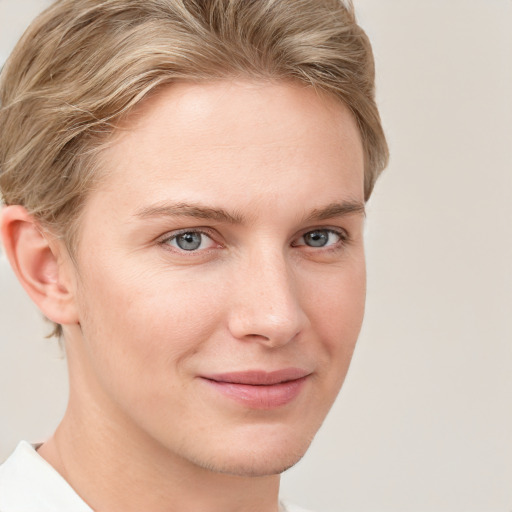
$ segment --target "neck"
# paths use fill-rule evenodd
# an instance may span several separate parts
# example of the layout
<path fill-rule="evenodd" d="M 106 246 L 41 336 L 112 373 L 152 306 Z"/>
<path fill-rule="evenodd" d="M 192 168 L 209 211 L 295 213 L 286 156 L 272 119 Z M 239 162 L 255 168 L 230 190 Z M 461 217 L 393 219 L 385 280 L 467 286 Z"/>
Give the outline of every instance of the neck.
<path fill-rule="evenodd" d="M 135 512 L 150 510 L 154 512 L 172 512 L 185 510 L 191 512 L 278 512 L 279 475 L 253 477 L 222 474 L 199 466 L 168 450 L 111 407 L 106 415 L 105 406 L 97 398 L 78 393 L 71 381 L 69 405 L 65 415 L 53 437 L 39 449 L 39 453 L 64 477 L 77 493 L 93 510 Z"/>

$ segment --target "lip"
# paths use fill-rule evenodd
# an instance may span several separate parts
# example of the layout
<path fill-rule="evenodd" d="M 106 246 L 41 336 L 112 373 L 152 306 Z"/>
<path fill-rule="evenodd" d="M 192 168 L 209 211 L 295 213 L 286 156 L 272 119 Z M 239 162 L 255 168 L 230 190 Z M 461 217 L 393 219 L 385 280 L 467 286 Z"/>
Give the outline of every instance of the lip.
<path fill-rule="evenodd" d="M 247 407 L 257 409 L 271 409 L 283 406 L 293 401 L 300 393 L 311 373 L 299 368 L 287 368 L 271 372 L 256 370 L 206 375 L 201 376 L 204 382 L 221 394 Z"/>

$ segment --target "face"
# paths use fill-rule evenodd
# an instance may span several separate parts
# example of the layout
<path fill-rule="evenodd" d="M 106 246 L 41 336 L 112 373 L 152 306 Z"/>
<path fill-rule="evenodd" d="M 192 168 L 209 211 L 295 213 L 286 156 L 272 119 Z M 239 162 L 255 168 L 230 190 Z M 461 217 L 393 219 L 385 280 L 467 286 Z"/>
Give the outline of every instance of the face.
<path fill-rule="evenodd" d="M 144 103 L 130 118 L 100 159 L 106 177 L 89 198 L 82 216 L 76 260 L 76 300 L 81 330 L 72 343 L 81 348 L 70 350 L 71 379 L 72 394 L 84 394 L 120 432 L 135 432 L 177 459 L 202 468 L 242 475 L 275 474 L 294 464 L 302 456 L 335 399 L 346 374 L 363 318 L 365 291 L 365 269 L 363 245 L 363 151 L 356 123 L 347 108 L 335 99 L 298 85 L 288 83 L 226 82 L 171 85 Z"/>

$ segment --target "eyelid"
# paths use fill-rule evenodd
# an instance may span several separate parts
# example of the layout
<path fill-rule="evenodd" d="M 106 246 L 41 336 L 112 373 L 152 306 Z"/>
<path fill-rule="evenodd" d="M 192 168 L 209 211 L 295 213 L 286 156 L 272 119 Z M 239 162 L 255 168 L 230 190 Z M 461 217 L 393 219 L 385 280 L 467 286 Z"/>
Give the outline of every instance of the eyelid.
<path fill-rule="evenodd" d="M 161 236 L 157 238 L 157 243 L 161 245 L 166 245 L 173 248 L 178 252 L 182 253 L 186 253 L 190 255 L 197 253 L 208 251 L 210 248 L 193 251 L 187 251 L 172 247 L 167 242 L 174 240 L 179 236 L 188 233 L 198 233 L 207 237 L 216 245 L 221 246 L 221 245 L 216 239 L 215 235 L 215 231 L 211 229 L 203 227 L 194 227 L 192 228 L 184 228 L 170 231 Z"/>
<path fill-rule="evenodd" d="M 322 226 L 318 226 L 320 227 L 309 228 L 300 233 L 298 237 L 295 238 L 292 244 L 293 247 L 306 247 L 310 248 L 314 250 L 326 250 L 335 248 L 338 244 L 345 245 L 350 242 L 350 236 L 347 230 L 340 227 Z M 326 246 L 317 247 L 309 246 L 305 244 L 296 244 L 296 241 L 304 237 L 309 233 L 315 232 L 316 231 L 323 231 L 337 235 L 340 239 L 338 243 Z"/>

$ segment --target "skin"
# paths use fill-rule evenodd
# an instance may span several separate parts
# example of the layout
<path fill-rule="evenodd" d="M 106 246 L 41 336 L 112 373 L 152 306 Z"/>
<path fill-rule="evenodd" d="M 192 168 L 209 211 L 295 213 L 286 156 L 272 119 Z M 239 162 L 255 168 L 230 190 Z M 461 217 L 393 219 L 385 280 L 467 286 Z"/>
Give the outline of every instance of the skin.
<path fill-rule="evenodd" d="M 54 436 L 39 450 L 94 510 L 225 512 L 276 512 L 280 473 L 301 459 L 333 402 L 345 377 L 362 322 L 365 296 L 363 150 L 356 122 L 347 108 L 334 98 L 297 84 L 278 82 L 222 81 L 202 84 L 181 83 L 164 88 L 133 111 L 101 157 L 101 165 L 107 172 L 84 206 L 74 263 L 62 243 L 39 231 L 34 220 L 20 207 L 6 207 L 2 220 L 4 243 L 19 279 L 47 317 L 63 324 L 70 376 L 70 399 L 66 414 Z M 281 405 L 245 403 L 220 393 L 204 376 L 252 370 L 271 372 L 288 368 L 300 369 L 305 375 L 298 393 Z M 193 250 L 182 250 L 187 231 L 189 241 L 202 243 Z"/>

